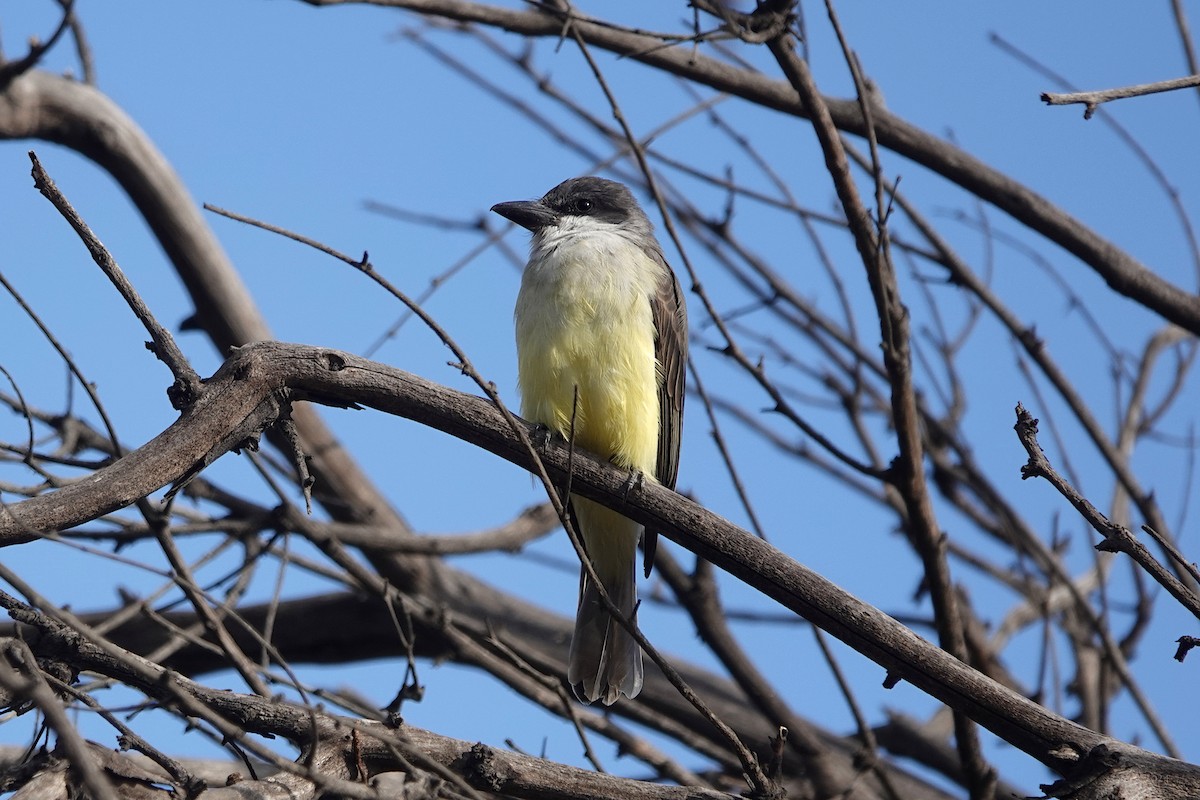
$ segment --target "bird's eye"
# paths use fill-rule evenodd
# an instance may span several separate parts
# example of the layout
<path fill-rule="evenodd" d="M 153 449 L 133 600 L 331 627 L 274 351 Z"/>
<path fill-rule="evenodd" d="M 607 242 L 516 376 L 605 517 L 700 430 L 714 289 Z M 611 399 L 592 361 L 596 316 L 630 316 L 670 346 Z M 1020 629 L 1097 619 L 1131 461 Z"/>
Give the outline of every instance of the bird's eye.
<path fill-rule="evenodd" d="M 574 210 L 578 213 L 585 214 L 593 208 L 593 204 L 591 200 L 584 198 L 580 198 L 575 201 L 574 206 Z"/>

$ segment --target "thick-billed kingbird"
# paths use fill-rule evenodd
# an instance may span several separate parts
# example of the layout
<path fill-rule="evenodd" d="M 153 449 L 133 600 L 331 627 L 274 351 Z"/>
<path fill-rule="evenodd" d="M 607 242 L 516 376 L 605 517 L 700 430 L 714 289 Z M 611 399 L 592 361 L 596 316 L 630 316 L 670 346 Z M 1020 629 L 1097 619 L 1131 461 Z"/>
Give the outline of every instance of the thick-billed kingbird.
<path fill-rule="evenodd" d="M 679 283 L 666 262 L 649 220 L 625 185 L 595 176 L 566 180 L 539 200 L 498 203 L 491 209 L 532 232 L 531 256 L 524 270 L 515 311 L 522 416 L 564 437 L 573 435 L 575 445 L 674 489 L 677 477 L 684 396 L 687 343 L 686 309 Z M 594 586 L 583 570 L 574 634 L 570 650 L 568 680 L 580 701 L 613 704 L 621 694 L 634 698 L 644 682 L 641 652 L 635 640 L 605 609 Z M 636 608 L 636 550 L 643 526 L 593 501 L 574 496 L 570 501 L 573 517 L 589 558 L 614 605 L 632 622 Z M 656 533 L 648 530 L 644 546 L 647 575 L 652 564 Z"/>

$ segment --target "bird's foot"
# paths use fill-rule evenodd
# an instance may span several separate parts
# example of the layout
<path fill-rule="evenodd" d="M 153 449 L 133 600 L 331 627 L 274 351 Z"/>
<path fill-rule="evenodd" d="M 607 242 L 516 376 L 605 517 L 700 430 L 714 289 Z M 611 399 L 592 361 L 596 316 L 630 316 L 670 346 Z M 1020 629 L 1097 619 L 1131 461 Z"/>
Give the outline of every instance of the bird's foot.
<path fill-rule="evenodd" d="M 634 468 L 630 471 L 623 488 L 623 501 L 627 501 L 630 492 L 636 488 L 640 488 L 644 483 L 644 471 Z"/>
<path fill-rule="evenodd" d="M 534 447 L 543 454 L 547 452 L 554 432 L 546 425 L 542 423 L 535 423 L 530 433 L 530 440 Z"/>

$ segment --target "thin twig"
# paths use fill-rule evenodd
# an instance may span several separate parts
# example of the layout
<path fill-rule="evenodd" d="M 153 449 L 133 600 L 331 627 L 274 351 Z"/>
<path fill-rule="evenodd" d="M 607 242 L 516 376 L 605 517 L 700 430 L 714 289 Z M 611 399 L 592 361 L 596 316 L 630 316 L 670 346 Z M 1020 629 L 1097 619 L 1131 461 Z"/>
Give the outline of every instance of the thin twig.
<path fill-rule="evenodd" d="M 1104 539 L 1096 548 L 1103 551 L 1125 553 L 1131 557 L 1193 615 L 1200 619 L 1200 595 L 1192 591 L 1157 561 L 1126 527 L 1113 523 L 1059 475 L 1043 452 L 1037 440 L 1038 421 L 1019 403 L 1016 408 L 1017 422 L 1014 427 L 1021 443 L 1030 457 L 1021 470 L 1022 480 L 1037 476 L 1046 479 Z"/>
<path fill-rule="evenodd" d="M 35 187 L 48 199 L 77 233 L 96 263 L 113 284 L 146 329 L 152 340 L 150 348 L 159 359 L 165 363 L 175 377 L 175 382 L 168 394 L 175 409 L 187 408 L 200 390 L 200 379 L 167 329 L 160 325 L 111 255 L 68 201 L 44 169 L 34 151 L 29 151 Z"/>
<path fill-rule="evenodd" d="M 1110 89 L 1067 93 L 1059 93 L 1043 92 L 1039 98 L 1048 105 L 1085 104 L 1084 119 L 1091 119 L 1099 105 L 1110 101 L 1193 87 L 1200 87 L 1200 75 L 1192 75 L 1186 77 Z"/>
<path fill-rule="evenodd" d="M 21 75 L 33 69 L 47 52 L 53 47 L 66 30 L 70 28 L 74 20 L 73 8 L 75 0 L 61 0 L 60 5 L 63 12 L 58 24 L 49 38 L 43 42 L 36 37 L 30 37 L 30 48 L 26 55 L 18 59 L 6 61 L 0 58 L 0 90 L 6 89 L 11 82 Z"/>
<path fill-rule="evenodd" d="M 65 347 L 11 283 L 5 277 L 0 271 L 0 286 L 5 289 L 37 327 L 62 360 L 71 374 L 83 388 L 95 408 L 111 444 L 113 455 L 120 456 L 125 452 L 120 444 L 116 429 L 101 400 L 94 384 L 85 377 L 81 369 Z"/>

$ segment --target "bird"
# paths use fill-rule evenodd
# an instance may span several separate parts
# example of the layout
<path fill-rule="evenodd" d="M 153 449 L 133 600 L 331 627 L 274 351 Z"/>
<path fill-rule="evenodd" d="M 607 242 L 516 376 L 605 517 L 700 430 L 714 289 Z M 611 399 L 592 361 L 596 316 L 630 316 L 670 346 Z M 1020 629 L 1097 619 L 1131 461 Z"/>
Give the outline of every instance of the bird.
<path fill-rule="evenodd" d="M 497 203 L 491 210 L 532 232 L 529 259 L 523 271 L 514 314 L 522 417 L 631 472 L 631 482 L 646 477 L 674 490 L 678 474 L 688 340 L 686 304 L 677 277 L 667 263 L 648 217 L 625 185 L 600 177 L 588 176 L 565 180 L 539 199 Z M 642 653 L 634 637 L 607 612 L 586 570 L 581 568 L 580 587 L 567 678 L 580 702 L 611 705 L 621 697 L 636 698 L 643 685 Z M 658 533 L 582 496 L 570 500 L 571 517 L 594 569 L 615 607 L 632 622 L 636 615 L 637 545 L 642 535 L 646 576 L 652 567 Z"/>

